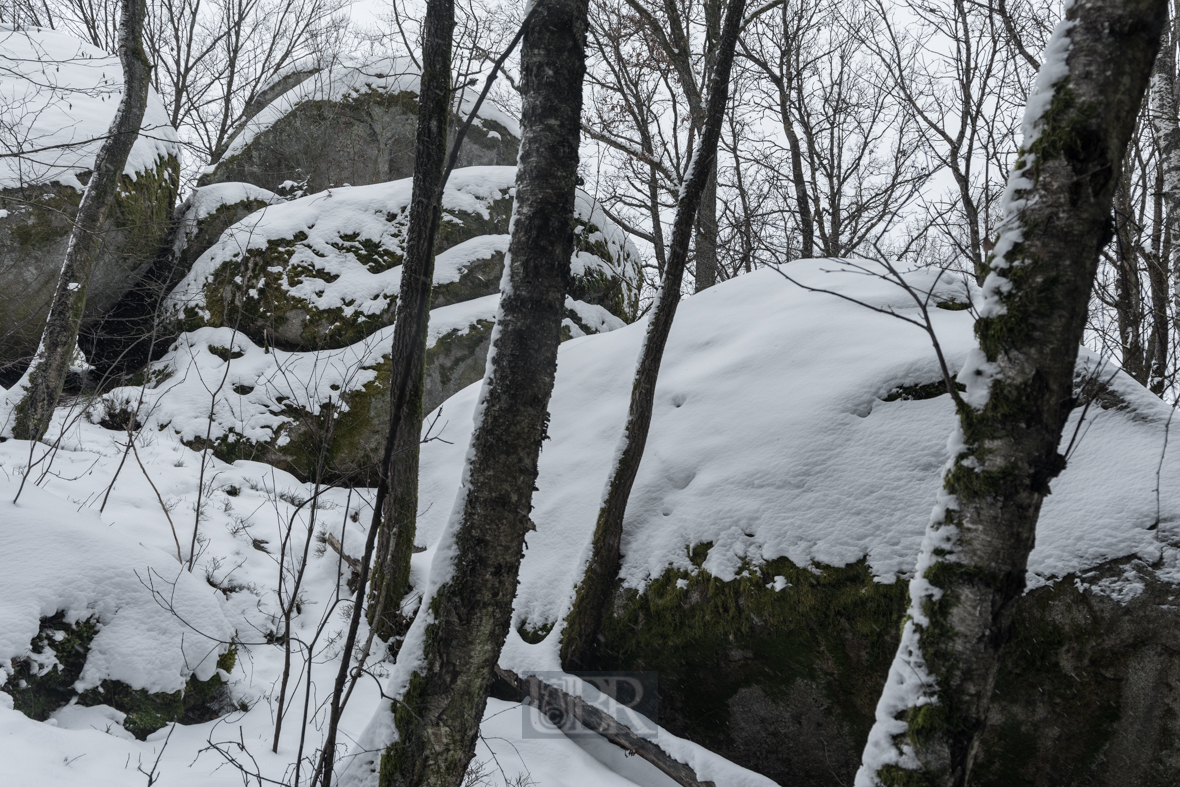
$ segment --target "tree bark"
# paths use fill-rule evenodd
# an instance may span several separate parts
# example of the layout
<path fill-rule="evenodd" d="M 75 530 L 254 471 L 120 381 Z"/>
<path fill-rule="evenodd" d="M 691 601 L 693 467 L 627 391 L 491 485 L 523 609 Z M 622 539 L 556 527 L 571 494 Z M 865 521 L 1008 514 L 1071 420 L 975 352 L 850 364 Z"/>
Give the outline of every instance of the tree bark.
<path fill-rule="evenodd" d="M 1153 367 L 1152 391 L 1159 393 L 1163 392 L 1170 333 L 1180 337 L 1180 243 L 1175 243 L 1180 237 L 1180 121 L 1177 116 L 1175 67 L 1176 36 L 1174 28 L 1165 37 L 1157 60 L 1152 84 L 1153 122 L 1160 145 L 1160 163 L 1166 227 L 1159 259 L 1152 272 L 1153 308 L 1157 309 L 1156 317 L 1168 320 L 1155 305 L 1157 294 L 1166 299 L 1166 284 L 1157 291 L 1156 284 L 1166 282 L 1169 272 L 1173 278 L 1172 304 L 1174 325 L 1171 330 L 1158 330 L 1153 345 L 1156 349 Z M 1162 313 L 1167 313 L 1165 303 Z"/>
<path fill-rule="evenodd" d="M 1131 225 L 1133 217 L 1129 191 L 1130 187 L 1125 173 L 1113 199 L 1116 246 L 1115 310 L 1120 339 L 1123 370 L 1136 381 L 1146 386 L 1148 382 L 1149 364 L 1142 339 L 1144 324 L 1139 264 L 1139 252 L 1136 246 Z"/>
<path fill-rule="evenodd" d="M 1150 367 L 1148 387 L 1156 396 L 1162 396 L 1165 391 L 1168 359 L 1169 326 L 1168 303 L 1168 267 L 1167 260 L 1171 251 L 1171 234 L 1164 228 L 1164 214 L 1163 175 L 1162 170 L 1156 169 L 1155 192 L 1152 197 L 1153 207 L 1152 234 L 1152 252 L 1147 265 L 1151 307 L 1151 315 L 1147 353 Z"/>
<path fill-rule="evenodd" d="M 1073 375 L 1101 250 L 1111 238 L 1109 216 L 1124 157 L 1167 18 L 1167 0 L 1078 0 L 1054 32 L 1025 119 L 1026 139 L 1009 181 L 1004 221 L 985 282 L 976 333 L 979 344 L 959 376 L 968 388 L 957 404 L 959 428 L 950 443 L 958 448 L 943 477 L 943 489 L 924 540 L 910 594 L 909 613 L 856 780 L 856 785 L 967 785 L 993 690 L 1000 650 L 1010 631 L 1013 603 L 1022 593 L 1041 503 L 1066 460 L 1058 452 L 1063 428 L 1074 405 Z"/>
<path fill-rule="evenodd" d="M 717 158 L 714 151 L 708 164 L 709 176 L 702 193 L 697 213 L 695 240 L 694 283 L 696 293 L 715 285 L 718 275 L 718 254 L 717 245 L 718 229 L 717 206 Z M 703 4 L 706 37 L 705 66 L 702 81 L 703 85 L 710 82 L 718 61 L 718 49 L 721 25 L 722 0 L 706 0 Z M 707 121 L 703 116 L 696 119 L 702 128 Z M 707 111 L 702 105 L 697 111 Z"/>
<path fill-rule="evenodd" d="M 714 153 L 709 164 L 709 175 L 701 195 L 697 215 L 695 238 L 695 255 L 694 278 L 695 291 L 699 292 L 716 284 L 718 263 L 717 246 L 718 223 L 717 216 L 717 161 Z"/>
<path fill-rule="evenodd" d="M 533 527 L 529 517 L 541 443 L 545 437 L 574 238 L 573 220 L 585 56 L 587 0 L 548 0 L 537 4 L 523 40 L 521 74 L 523 130 L 512 233 L 497 318 L 463 485 L 431 574 L 439 589 L 425 602 L 414 627 L 422 630 L 421 653 L 402 652 L 398 659 L 421 659 L 393 713 L 398 740 L 382 755 L 380 784 L 460 786 L 474 749 L 496 661 L 508 631 L 525 534 Z"/>
<path fill-rule="evenodd" d="M 814 257 L 814 242 L 815 230 L 807 184 L 802 165 L 802 152 L 799 138 L 792 124 L 789 112 L 789 105 L 785 89 L 779 88 L 782 95 L 780 103 L 784 132 L 788 141 L 791 158 L 791 177 L 794 188 L 799 217 L 800 231 L 800 258 L 807 259 Z"/>
<path fill-rule="evenodd" d="M 392 346 L 390 388 L 391 408 L 396 406 L 397 393 L 406 385 L 401 417 L 391 417 L 380 480 L 389 488 L 383 499 L 368 619 L 377 635 L 386 640 L 403 630 L 399 605 L 409 585 L 409 572 L 416 528 L 419 446 L 423 415 L 425 357 L 434 264 L 434 248 L 441 218 L 441 193 L 447 156 L 447 134 L 451 96 L 451 59 L 454 24 L 454 0 L 429 0 L 424 21 L 422 71 L 419 93 L 419 114 L 415 145 L 414 181 Z"/>
<path fill-rule="evenodd" d="M 566 669 L 584 668 L 594 663 L 600 623 L 608 610 L 621 563 L 621 536 L 627 502 L 643 455 L 652 415 L 655 389 L 663 352 L 676 312 L 694 219 L 711 173 L 710 160 L 715 158 L 728 97 L 729 77 L 745 4 L 744 0 L 732 0 L 726 14 L 701 140 L 677 209 L 667 267 L 648 327 L 632 391 L 628 419 L 616 454 L 617 459 L 596 524 L 591 557 L 567 618 L 562 643 L 562 662 Z"/>
<path fill-rule="evenodd" d="M 22 380 L 17 384 L 23 391 L 15 409 L 12 433 L 17 439 L 39 440 L 48 429 L 75 350 L 91 274 L 103 241 L 103 231 L 116 198 L 128 157 L 141 128 L 151 79 L 151 66 L 143 47 L 142 36 L 146 13 L 146 0 L 121 0 L 121 19 L 118 50 L 124 81 L 123 93 L 107 138 L 99 150 L 74 221 L 63 266 L 38 349 Z"/>

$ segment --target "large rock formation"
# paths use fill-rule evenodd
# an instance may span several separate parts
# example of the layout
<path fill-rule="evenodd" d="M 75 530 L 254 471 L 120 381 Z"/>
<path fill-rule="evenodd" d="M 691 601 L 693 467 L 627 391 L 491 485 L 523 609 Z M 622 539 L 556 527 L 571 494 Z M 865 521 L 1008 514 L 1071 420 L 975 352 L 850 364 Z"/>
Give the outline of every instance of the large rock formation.
<path fill-rule="evenodd" d="M 601 669 L 655 671 L 659 677 L 660 724 L 784 785 L 836 787 L 851 784 L 897 642 L 907 586 L 947 457 L 955 414 L 926 332 L 886 313 L 922 320 L 909 293 L 861 265 L 822 261 L 793 262 L 783 272 L 813 289 L 835 291 L 866 306 L 796 287 L 771 269 L 742 276 L 685 300 L 669 340 L 657 392 L 648 446 L 628 506 L 618 596 L 603 631 Z M 995 689 L 991 723 L 972 782 L 987 787 L 1180 784 L 1180 605 L 1180 454 L 1166 449 L 1172 408 L 1085 351 L 1078 368 L 1078 402 L 1061 449 L 1070 457 L 1044 506 L 1017 621 Z M 578 582 L 625 417 L 642 325 L 562 346 L 538 480 L 510 636 L 500 664 L 515 671 L 556 668 L 560 628 Z M 421 451 L 419 539 L 428 548 L 438 541 L 460 482 L 478 391 L 472 386 L 444 403 L 445 424 Z M 974 342 L 967 284 L 920 271 L 907 278 L 916 291 L 931 289 L 931 320 L 951 369 L 958 369 Z"/>
<path fill-rule="evenodd" d="M 412 183 L 406 180 L 333 190 L 260 209 L 228 228 L 199 258 L 166 302 L 181 337 L 153 374 L 160 404 L 152 418 L 196 442 L 204 438 L 209 424 L 181 405 L 175 390 L 224 377 L 221 389 L 192 388 L 192 396 L 218 399 L 212 436 L 222 457 L 261 459 L 310 477 L 324 446 L 330 475 L 369 477 L 382 453 L 389 415 L 387 355 L 401 273 L 401 256 Z M 443 197 L 444 214 L 436 258 L 426 377 L 425 406 L 428 411 L 482 376 L 498 303 L 515 179 L 515 167 L 474 167 L 454 171 Z M 584 193 L 576 202 L 577 248 L 564 328 L 567 338 L 613 330 L 636 318 L 638 261 L 624 234 Z"/>
<path fill-rule="evenodd" d="M 286 193 L 310 194 L 335 186 L 359 186 L 411 177 L 418 110 L 417 94 L 419 74 L 411 61 L 384 58 L 375 62 L 353 61 L 293 71 L 276 80 L 265 104 L 259 103 L 202 178 L 202 184 L 239 181 Z M 485 104 L 464 140 L 457 166 L 515 165 L 520 133 L 516 121 L 490 104 Z M 465 88 L 450 133 L 472 108 L 476 94 Z"/>
<path fill-rule="evenodd" d="M 92 163 L 117 107 L 122 89 L 119 59 L 64 34 L 40 29 L 16 31 L 1 29 L 0 42 L 11 64 L 0 77 L 0 100 L 7 118 L 0 128 L 6 150 L 21 154 L 0 160 L 0 326 L 0 384 L 8 384 L 20 374 L 37 347 L 65 253 L 74 216 Z M 104 245 L 89 286 L 81 332 L 88 335 L 151 266 L 168 232 L 179 180 L 178 142 L 159 97 L 151 92 L 141 132 L 125 167 L 122 188 L 111 219 L 104 231 Z"/>

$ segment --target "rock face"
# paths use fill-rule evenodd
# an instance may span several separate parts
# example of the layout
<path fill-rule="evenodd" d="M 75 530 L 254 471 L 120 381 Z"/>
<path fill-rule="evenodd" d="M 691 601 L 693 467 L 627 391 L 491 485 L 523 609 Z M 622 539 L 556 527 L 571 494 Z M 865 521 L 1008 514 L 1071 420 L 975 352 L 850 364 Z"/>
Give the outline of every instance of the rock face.
<path fill-rule="evenodd" d="M 3 128 L 6 149 L 26 152 L 0 161 L 0 329 L 0 383 L 7 384 L 18 377 L 36 349 L 65 254 L 72 221 L 95 156 L 119 102 L 122 89 L 118 59 L 69 36 L 46 30 L 14 31 L 0 31 L 0 43 L 15 65 L 0 76 L 0 101 L 13 110 L 14 124 Z M 89 286 L 82 334 L 93 334 L 102 318 L 136 285 L 152 265 L 168 231 L 179 180 L 179 146 L 159 97 L 151 92 L 141 134 L 128 159 L 118 200 L 104 235 L 104 244 Z"/>
<path fill-rule="evenodd" d="M 381 456 L 389 414 L 387 353 L 401 275 L 401 257 L 412 184 L 407 180 L 327 191 L 261 209 L 231 226 L 199 258 L 165 304 L 183 335 L 176 349 L 160 363 L 165 375 L 186 377 L 188 364 L 205 364 L 210 374 L 228 362 L 226 395 L 235 397 L 215 435 L 222 457 L 262 459 L 309 477 L 324 445 L 330 476 L 368 475 Z M 427 362 L 425 404 L 427 412 L 483 375 L 507 248 L 515 167 L 473 167 L 454 170 L 443 198 L 444 215 L 437 248 Z M 578 248 L 571 262 L 574 275 L 564 328 L 567 338 L 613 330 L 634 319 L 637 308 L 637 258 L 623 234 L 584 193 L 576 200 Z M 204 429 L 166 421 L 189 439 L 204 437 Z"/>
<path fill-rule="evenodd" d="M 660 724 L 784 785 L 836 787 L 852 783 L 899 635 L 905 604 L 905 584 L 879 585 L 863 565 L 803 571 L 782 558 L 751 569 L 750 576 L 726 583 L 703 572 L 668 572 L 642 594 L 622 593 L 607 628 L 607 656 L 599 668 L 659 672 Z M 1180 612 L 1174 602 L 1178 588 L 1138 561 L 1118 561 L 1034 590 L 1019 600 L 1015 636 L 1007 646 L 993 697 L 990 724 L 971 783 L 991 787 L 1075 785 L 1172 785 L 1180 773 L 1180 746 L 1176 726 L 1180 713 Z M 1139 587 L 1130 597 L 1112 597 L 1105 589 L 1115 582 Z M 776 576 L 789 584 L 776 592 Z"/>
<path fill-rule="evenodd" d="M 339 186 L 359 186 L 411 177 L 418 110 L 418 72 L 409 60 L 383 60 L 375 62 L 352 62 L 295 74 L 276 83 L 276 88 L 287 88 L 246 120 L 222 154 L 202 178 L 202 185 L 237 180 L 284 193 L 312 193 Z M 515 121 L 489 105 L 483 109 L 464 140 L 457 166 L 515 165 L 520 134 Z M 452 140 L 455 126 L 464 120 L 476 96 L 465 94 L 451 125 Z"/>

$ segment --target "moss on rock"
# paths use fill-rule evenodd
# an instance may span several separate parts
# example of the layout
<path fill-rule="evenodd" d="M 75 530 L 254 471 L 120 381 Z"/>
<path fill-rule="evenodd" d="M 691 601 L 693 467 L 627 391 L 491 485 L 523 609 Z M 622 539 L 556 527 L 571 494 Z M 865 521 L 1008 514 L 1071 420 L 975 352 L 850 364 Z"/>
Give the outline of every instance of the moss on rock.
<path fill-rule="evenodd" d="M 39 634 L 31 641 L 31 657 L 13 662 L 13 674 L 4 690 L 12 695 L 15 709 L 38 721 L 45 721 L 56 711 L 75 700 L 82 706 L 107 705 L 125 713 L 124 728 L 141 740 L 170 722 L 197 723 L 212 720 L 233 708 L 224 680 L 218 672 L 203 682 L 191 676 L 184 690 L 171 693 L 151 693 L 117 681 L 103 680 L 98 686 L 79 693 L 74 687 L 82 673 L 92 642 L 100 627 L 92 618 L 67 625 L 63 612 L 42 619 Z M 235 667 L 237 650 L 235 645 L 221 655 L 217 662 L 218 669 L 228 674 Z"/>
<path fill-rule="evenodd" d="M 693 572 L 670 568 L 641 592 L 621 589 L 603 631 L 602 669 L 658 671 L 661 724 L 783 784 L 836 786 L 852 782 L 898 640 L 906 601 L 906 583 L 878 584 L 864 561 L 840 568 L 817 566 L 803 570 L 784 558 L 748 567 L 733 581 L 722 581 L 701 568 L 708 546 L 699 544 L 692 556 Z M 1180 783 L 1180 608 L 1175 603 L 1176 587 L 1155 577 L 1149 566 L 1124 559 L 1031 591 L 1019 600 L 1013 638 L 1003 652 L 990 721 L 971 783 L 988 787 L 1055 787 L 1059 785 L 1160 785 Z M 1111 597 L 1110 587 L 1132 588 L 1125 596 Z M 903 785 L 914 772 L 898 771 L 892 775 Z M 524 630 L 539 634 L 546 629 L 525 622 Z"/>
<path fill-rule="evenodd" d="M 683 735 L 786 784 L 830 784 L 834 770 L 842 778 L 855 769 L 885 677 L 899 639 L 898 624 L 906 604 L 905 584 L 877 584 L 864 561 L 842 568 L 800 569 L 784 558 L 748 567 L 730 583 L 720 580 L 699 568 L 692 572 L 670 569 L 641 592 L 621 590 L 603 630 L 602 669 L 652 670 L 659 673 L 660 723 L 675 734 Z M 698 545 L 693 562 L 701 564 L 708 545 Z"/>
<path fill-rule="evenodd" d="M 0 277 L 6 284 L 0 295 L 0 384 L 8 385 L 22 372 L 37 347 L 67 247 L 73 219 L 81 199 L 81 191 L 54 182 L 0 191 Z M 158 159 L 155 168 L 122 178 L 114 208 L 104 232 L 104 244 L 90 281 L 81 329 L 83 348 L 103 333 L 103 322 L 122 297 L 137 285 L 159 256 L 170 228 L 179 179 L 179 162 L 172 157 Z"/>

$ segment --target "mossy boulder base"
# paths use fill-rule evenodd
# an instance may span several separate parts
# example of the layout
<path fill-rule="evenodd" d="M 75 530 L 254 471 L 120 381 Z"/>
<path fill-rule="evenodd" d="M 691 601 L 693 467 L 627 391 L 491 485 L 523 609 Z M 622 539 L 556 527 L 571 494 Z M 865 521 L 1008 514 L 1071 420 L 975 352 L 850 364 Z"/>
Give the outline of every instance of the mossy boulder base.
<path fill-rule="evenodd" d="M 0 44 L 10 64 L 0 76 L 0 97 L 14 121 L 4 123 L 5 149 L 19 154 L 0 159 L 0 298 L 0 383 L 6 384 L 21 373 L 36 350 L 63 263 L 73 223 L 83 190 L 123 92 L 119 59 L 71 36 L 45 29 L 12 30 L 0 29 Z M 102 245 L 89 284 L 82 326 L 83 335 L 94 331 L 99 321 L 139 282 L 158 256 L 169 230 L 179 183 L 179 143 L 160 98 L 151 91 L 141 129 L 126 162 L 114 208 L 102 233 Z"/>

